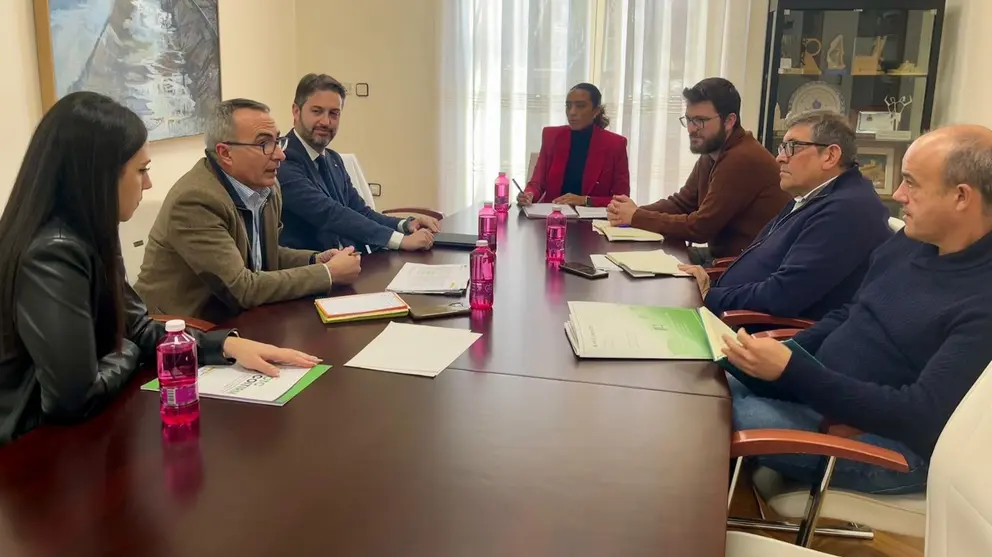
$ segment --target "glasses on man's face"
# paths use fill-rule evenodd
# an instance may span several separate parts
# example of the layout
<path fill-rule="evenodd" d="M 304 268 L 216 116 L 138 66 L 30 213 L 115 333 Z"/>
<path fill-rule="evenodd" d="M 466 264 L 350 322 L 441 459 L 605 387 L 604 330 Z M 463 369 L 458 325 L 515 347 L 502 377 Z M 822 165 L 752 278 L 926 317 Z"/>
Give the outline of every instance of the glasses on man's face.
<path fill-rule="evenodd" d="M 228 141 L 223 143 L 230 146 L 259 147 L 264 155 L 272 155 L 274 152 L 277 145 L 281 150 L 285 150 L 288 145 L 289 138 L 285 136 L 283 137 L 273 138 L 269 138 L 257 143 L 247 143 Z"/>
<path fill-rule="evenodd" d="M 829 147 L 831 144 L 793 140 L 789 140 L 782 143 L 778 146 L 778 154 L 788 157 L 794 156 L 798 147 L 816 146 L 819 147 Z"/>
<path fill-rule="evenodd" d="M 684 128 L 688 128 L 690 124 L 696 128 L 701 128 L 705 126 L 709 121 L 714 119 L 717 117 L 702 117 L 696 116 L 692 117 L 688 116 L 683 116 L 678 119 L 680 123 Z"/>

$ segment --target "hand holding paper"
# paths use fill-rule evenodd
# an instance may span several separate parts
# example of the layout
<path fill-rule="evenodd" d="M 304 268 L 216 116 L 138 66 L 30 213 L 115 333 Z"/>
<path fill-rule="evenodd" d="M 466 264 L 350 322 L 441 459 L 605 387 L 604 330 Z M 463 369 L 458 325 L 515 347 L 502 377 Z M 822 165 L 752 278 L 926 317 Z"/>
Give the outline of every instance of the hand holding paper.
<path fill-rule="evenodd" d="M 723 334 L 724 346 L 721 351 L 727 356 L 730 363 L 742 371 L 753 377 L 767 381 L 774 381 L 780 378 L 792 357 L 792 351 L 777 340 L 770 338 L 756 338 L 748 334 L 744 329 L 739 329 L 736 338 L 729 335 Z"/>

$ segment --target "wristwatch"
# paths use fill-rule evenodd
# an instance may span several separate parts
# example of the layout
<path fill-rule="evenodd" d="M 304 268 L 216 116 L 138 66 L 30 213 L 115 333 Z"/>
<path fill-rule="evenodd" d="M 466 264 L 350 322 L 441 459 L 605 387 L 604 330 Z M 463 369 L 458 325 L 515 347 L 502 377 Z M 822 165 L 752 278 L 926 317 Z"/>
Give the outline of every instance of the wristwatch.
<path fill-rule="evenodd" d="M 403 233 L 409 235 L 411 232 L 410 227 L 411 223 L 416 219 L 413 217 L 407 217 L 402 224 L 403 232 Z"/>
<path fill-rule="evenodd" d="M 585 199 L 584 206 L 589 207 L 591 207 L 591 197 L 589 196 L 585 196 Z"/>

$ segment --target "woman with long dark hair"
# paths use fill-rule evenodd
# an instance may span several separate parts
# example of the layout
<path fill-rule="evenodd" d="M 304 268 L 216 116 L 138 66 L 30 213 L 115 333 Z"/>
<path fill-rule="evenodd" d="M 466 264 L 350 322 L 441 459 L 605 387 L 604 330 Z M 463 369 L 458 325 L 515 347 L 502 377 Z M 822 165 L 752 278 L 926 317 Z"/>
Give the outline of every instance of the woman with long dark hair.
<path fill-rule="evenodd" d="M 0 221 L 0 445 L 46 422 L 72 422 L 88 417 L 119 392 L 137 369 L 154 361 L 156 343 L 164 334 L 164 325 L 150 319 L 143 303 L 125 281 L 117 224 L 131 217 L 150 183 L 146 127 L 137 115 L 106 96 L 83 91 L 63 97 L 46 114 L 33 134 Z M 309 367 L 319 361 L 312 356 L 239 338 L 230 331 L 215 331 L 196 335 L 202 364 L 228 364 L 234 362 L 271 375 L 279 372 L 269 361 Z"/>
<path fill-rule="evenodd" d="M 517 198 L 518 205 L 527 205 L 534 202 L 551 202 L 572 205 L 607 206 L 615 195 L 628 195 L 630 190 L 627 148 L 627 139 L 620 135 L 606 130 L 610 122 L 605 110 L 600 90 L 591 83 L 579 83 L 572 88 L 566 98 L 566 115 L 569 125 L 543 128 L 542 143 L 536 166 L 526 188 Z"/>

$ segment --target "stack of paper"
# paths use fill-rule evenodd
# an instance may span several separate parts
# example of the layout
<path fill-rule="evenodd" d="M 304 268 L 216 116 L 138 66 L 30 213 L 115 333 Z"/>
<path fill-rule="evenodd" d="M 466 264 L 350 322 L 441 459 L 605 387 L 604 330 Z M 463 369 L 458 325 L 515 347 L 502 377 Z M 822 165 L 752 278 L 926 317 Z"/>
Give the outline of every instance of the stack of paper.
<path fill-rule="evenodd" d="M 662 275 L 681 276 L 692 276 L 678 269 L 681 263 L 678 259 L 662 250 L 653 250 L 651 251 L 610 252 L 606 255 L 608 259 L 633 276 L 637 277 Z"/>
<path fill-rule="evenodd" d="M 388 318 L 406 316 L 409 312 L 409 306 L 397 294 L 390 292 L 363 294 L 317 299 L 315 303 L 319 316 L 324 323 L 332 323 L 381 318 Z"/>
<path fill-rule="evenodd" d="M 592 223 L 594 231 L 601 235 L 606 236 L 609 241 L 663 241 L 663 235 L 641 229 L 625 226 L 616 227 L 610 225 L 608 221 L 602 220 L 594 220 Z"/>
<path fill-rule="evenodd" d="M 269 377 L 256 372 L 249 371 L 237 365 L 232 366 L 204 366 L 199 369 L 197 385 L 200 397 L 239 401 L 269 405 L 282 406 L 298 394 L 329 369 L 329 365 L 320 365 L 311 369 L 287 367 L 281 367 L 279 377 Z M 159 391 L 159 381 L 156 379 L 142 386 L 141 390 L 152 391 Z"/>
<path fill-rule="evenodd" d="M 575 354 L 581 358 L 718 360 L 723 358 L 722 350 L 726 345 L 723 340 L 724 335 L 735 336 L 734 331 L 705 308 L 670 308 L 591 302 L 569 302 L 570 315 L 564 329 Z"/>
<path fill-rule="evenodd" d="M 386 290 L 390 292 L 413 294 L 459 294 L 467 290 L 469 279 L 468 264 L 430 265 L 407 262 L 388 285 Z"/>
<path fill-rule="evenodd" d="M 611 261 L 606 255 L 600 254 L 591 254 L 590 259 L 592 264 L 596 269 L 609 272 L 619 271 L 622 269 Z"/>
<path fill-rule="evenodd" d="M 575 209 L 580 219 L 606 219 L 607 217 L 606 207 L 594 207 L 576 206 Z"/>
<path fill-rule="evenodd" d="M 554 204 L 548 203 L 536 203 L 530 205 L 522 206 L 524 213 L 527 218 L 538 219 L 542 219 L 551 214 Z M 559 205 L 560 208 L 563 215 L 569 218 L 574 218 L 578 217 L 578 214 L 574 208 L 568 205 Z"/>
<path fill-rule="evenodd" d="M 391 322 L 383 331 L 358 354 L 348 362 L 346 366 L 389 372 L 435 377 L 452 363 L 482 335 L 464 330 Z"/>

